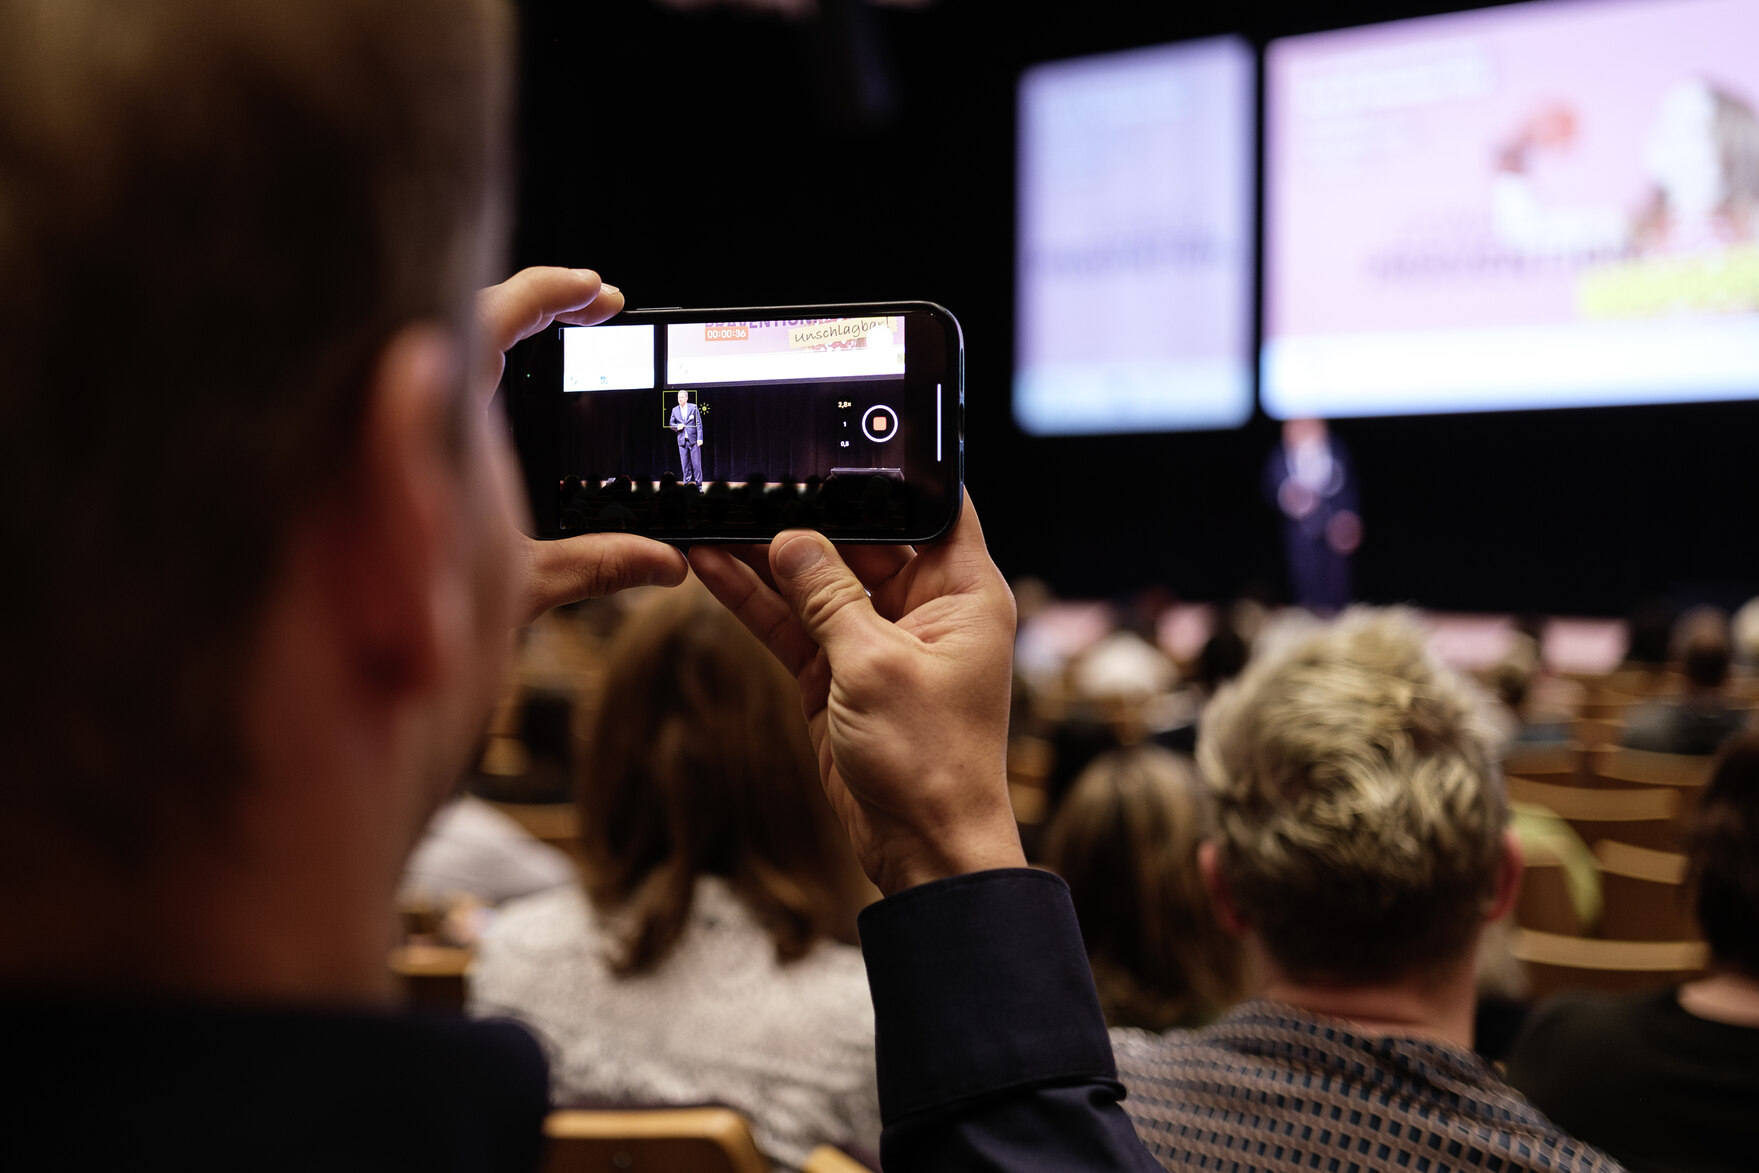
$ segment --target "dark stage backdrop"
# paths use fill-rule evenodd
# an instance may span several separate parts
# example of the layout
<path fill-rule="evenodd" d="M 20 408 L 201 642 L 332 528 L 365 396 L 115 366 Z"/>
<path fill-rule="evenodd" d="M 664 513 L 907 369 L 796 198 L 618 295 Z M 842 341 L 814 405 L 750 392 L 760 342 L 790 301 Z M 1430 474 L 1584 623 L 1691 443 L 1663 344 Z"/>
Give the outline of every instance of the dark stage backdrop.
<path fill-rule="evenodd" d="M 1060 8 L 941 1 L 924 8 L 877 8 L 850 0 L 820 0 L 820 18 L 802 23 L 732 11 L 678 13 L 646 0 L 525 0 L 517 263 L 591 264 L 626 291 L 633 306 L 726 305 L 925 298 L 945 303 L 963 322 L 968 356 L 968 482 L 997 560 L 1009 574 L 1038 573 L 1067 595 L 1105 596 L 1159 583 L 1190 599 L 1221 599 L 1253 584 L 1283 590 L 1276 516 L 1259 495 L 1260 471 L 1278 430 L 1262 416 L 1232 432 L 1052 440 L 1026 437 L 1013 426 L 1009 404 L 1013 266 L 1014 86 L 1020 68 L 1037 61 L 1232 31 L 1256 39 L 1460 7 L 1387 0 L 1338 0 L 1293 7 L 1251 0 L 1225 6 L 1140 4 L 1139 0 L 1089 0 Z M 1759 407 L 1735 405 L 1347 421 L 1335 427 L 1355 456 L 1367 529 L 1356 577 L 1364 598 L 1446 608 L 1619 614 L 1645 595 L 1736 601 L 1759 591 L 1759 544 L 1746 531 L 1759 506 L 1752 451 L 1759 442 Z"/>

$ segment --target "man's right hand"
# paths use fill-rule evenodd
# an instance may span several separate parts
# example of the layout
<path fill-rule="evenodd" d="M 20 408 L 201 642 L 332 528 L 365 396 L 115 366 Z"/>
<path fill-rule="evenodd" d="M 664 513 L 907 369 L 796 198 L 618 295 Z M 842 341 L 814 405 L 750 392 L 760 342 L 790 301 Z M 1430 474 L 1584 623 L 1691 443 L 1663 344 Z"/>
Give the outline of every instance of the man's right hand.
<path fill-rule="evenodd" d="M 791 530 L 761 548 L 695 547 L 688 556 L 697 576 L 796 676 L 826 790 L 870 879 L 886 894 L 949 875 L 1025 864 L 1006 784 L 1006 739 L 1015 615 L 1011 593 L 987 553 L 977 515 L 967 496 L 962 516 L 948 538 L 919 552 L 908 547 L 851 547 L 845 560 L 822 534 Z"/>

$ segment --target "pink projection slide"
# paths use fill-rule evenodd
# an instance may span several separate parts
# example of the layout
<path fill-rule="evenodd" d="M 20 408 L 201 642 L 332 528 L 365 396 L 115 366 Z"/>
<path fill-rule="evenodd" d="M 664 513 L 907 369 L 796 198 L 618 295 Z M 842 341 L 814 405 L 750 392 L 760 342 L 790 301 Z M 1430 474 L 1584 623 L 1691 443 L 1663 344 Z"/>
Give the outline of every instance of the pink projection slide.
<path fill-rule="evenodd" d="M 1137 432 L 1235 426 L 1251 416 L 1252 248 L 1254 57 L 1244 40 L 1221 38 L 1049 63 L 1026 72 L 1019 88 L 1018 231 L 1015 414 L 1022 427 L 1036 434 Z"/>
<path fill-rule="evenodd" d="M 848 318 L 677 324 L 668 325 L 668 382 L 673 385 L 748 382 L 764 383 L 845 378 L 903 378 L 905 371 L 904 319 L 903 315 Z"/>
<path fill-rule="evenodd" d="M 1753 0 L 1553 0 L 1284 39 L 1267 50 L 1265 277 L 1261 387 L 1266 410 L 1276 417 L 1368 415 L 1708 400 L 1759 396 L 1759 7 Z"/>

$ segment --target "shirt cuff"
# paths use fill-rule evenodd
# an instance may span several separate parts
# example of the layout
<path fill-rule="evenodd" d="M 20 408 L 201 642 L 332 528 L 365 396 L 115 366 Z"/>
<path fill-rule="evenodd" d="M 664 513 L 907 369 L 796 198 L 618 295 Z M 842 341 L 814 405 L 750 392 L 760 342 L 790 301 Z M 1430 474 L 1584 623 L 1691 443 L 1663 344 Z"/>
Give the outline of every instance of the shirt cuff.
<path fill-rule="evenodd" d="M 1067 886 L 1058 876 L 1037 869 L 1005 869 L 958 876 L 907 889 L 864 910 L 858 924 L 876 1015 L 876 1055 L 882 1115 L 886 1122 L 1018 1088 L 1116 1077 L 1110 1044 Z"/>

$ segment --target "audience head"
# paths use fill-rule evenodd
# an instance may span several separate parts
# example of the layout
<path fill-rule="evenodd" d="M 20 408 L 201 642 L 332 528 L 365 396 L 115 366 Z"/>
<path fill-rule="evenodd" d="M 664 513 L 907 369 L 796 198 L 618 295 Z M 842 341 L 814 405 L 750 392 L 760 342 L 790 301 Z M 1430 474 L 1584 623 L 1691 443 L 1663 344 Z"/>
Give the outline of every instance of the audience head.
<path fill-rule="evenodd" d="M 497 263 L 507 31 L 501 6 L 482 0 L 304 0 L 293 4 L 231 0 L 14 0 L 0 7 L 0 346 L 0 486 L 7 654 L 0 737 L 0 825 L 50 827 L 125 867 L 204 815 L 219 819 L 254 764 L 242 710 L 264 616 L 295 524 L 331 498 L 356 470 L 368 389 L 400 330 L 431 323 L 467 350 L 474 328 L 473 293 Z M 477 459 L 463 376 L 480 358 L 458 353 L 453 446 L 461 463 Z"/>
<path fill-rule="evenodd" d="M 1011 581 L 1010 585 L 1016 599 L 1016 606 L 1019 625 L 1023 628 L 1026 624 L 1055 603 L 1056 597 L 1049 585 L 1042 579 L 1032 576 L 1021 576 Z"/>
<path fill-rule="evenodd" d="M 1243 636 L 1231 628 L 1225 627 L 1219 629 L 1207 639 L 1199 653 L 1195 681 L 1204 688 L 1212 691 L 1234 678 L 1244 669 L 1250 657 L 1250 646 Z"/>
<path fill-rule="evenodd" d="M 1509 649 L 1488 671 L 1484 680 L 1495 696 L 1517 715 L 1522 714 L 1534 678 L 1542 669 L 1542 653 L 1539 639 L 1519 626 L 1511 637 Z"/>
<path fill-rule="evenodd" d="M 1435 658 L 1414 619 L 1403 612 L 1353 609 L 1333 623 L 1269 641 L 1234 685 L 1222 691 L 1206 709 L 1198 740 L 1198 764 L 1217 801 L 1214 868 L 1233 913 L 1260 942 L 1273 965 L 1298 981 L 1342 985 L 1442 975 L 1469 961 L 1481 927 L 1511 894 L 1505 867 L 1506 806 L 1490 725 L 1472 688 Z"/>
<path fill-rule="evenodd" d="M 1728 620 L 1720 608 L 1700 607 L 1687 612 L 1676 625 L 1674 635 L 1676 654 L 1689 687 L 1695 691 L 1710 692 L 1721 689 L 1727 680 L 1731 659 Z"/>
<path fill-rule="evenodd" d="M 854 865 L 822 789 L 794 681 L 738 621 L 701 589 L 692 585 L 656 596 L 635 607 L 610 645 L 601 705 L 592 721 L 578 791 L 588 892 L 601 912 L 622 916 L 627 927 L 614 965 L 626 973 L 647 970 L 663 959 L 684 928 L 698 878 L 722 876 L 767 925 L 782 961 L 801 957 L 820 936 L 849 937 L 859 889 Z"/>
<path fill-rule="evenodd" d="M 1720 640 L 1696 640 L 1686 646 L 1682 662 L 1682 668 L 1688 683 L 1702 690 L 1711 691 L 1719 689 L 1726 683 L 1730 665 L 1730 655 L 1728 645 Z"/>
<path fill-rule="evenodd" d="M 1282 428 L 1282 440 L 1284 448 L 1291 451 L 1306 447 L 1324 445 L 1328 439 L 1328 427 L 1325 420 L 1316 418 L 1291 418 L 1284 421 Z"/>
<path fill-rule="evenodd" d="M 1093 761 L 1106 752 L 1118 748 L 1120 744 L 1118 735 L 1108 723 L 1089 716 L 1072 716 L 1056 723 L 1051 732 L 1052 760 L 1046 780 L 1047 809 L 1054 814 L 1079 777 Z"/>
<path fill-rule="evenodd" d="M 1545 667 L 1545 640 L 1551 624 L 1550 617 L 1544 613 L 1535 611 L 1524 611 L 1513 615 L 1513 628 L 1516 635 L 1531 641 L 1528 645 L 1534 658 L 1534 666 L 1536 670 Z"/>
<path fill-rule="evenodd" d="M 1749 668 L 1759 665 L 1759 598 L 1747 600 L 1735 613 L 1730 624 L 1731 643 L 1741 664 Z"/>
<path fill-rule="evenodd" d="M 1517 716 L 1524 714 L 1527 697 L 1531 686 L 1531 673 L 1523 663 L 1513 658 L 1504 658 L 1491 667 L 1487 673 L 1486 682 L 1494 695 Z"/>
<path fill-rule="evenodd" d="M 1759 734 L 1749 734 L 1729 743 L 1701 797 L 1687 835 L 1690 883 L 1695 896 L 1697 920 L 1716 964 L 1759 980 Z"/>
<path fill-rule="evenodd" d="M 1107 1022 L 1114 1026 L 1134 1026 L 1155 1030 L 1200 1025 L 1240 996 L 1241 964 L 1237 943 L 1219 928 L 1197 870 L 1197 847 L 1208 829 L 1206 797 L 1188 759 L 1156 746 L 1140 745 L 1108 752 L 1092 762 L 1077 780 L 1046 828 L 1043 863 L 1068 881 Z"/>
<path fill-rule="evenodd" d="M 1263 600 L 1269 590 L 1255 585 L 1247 589 L 1255 593 L 1245 594 L 1230 605 L 1226 610 L 1225 626 L 1240 636 L 1250 648 L 1269 620 L 1270 610 Z"/>
<path fill-rule="evenodd" d="M 1627 645 L 1623 661 L 1628 664 L 1659 667 L 1670 659 L 1670 646 L 1674 624 L 1675 610 L 1663 600 L 1649 599 L 1635 606 L 1627 617 Z"/>

